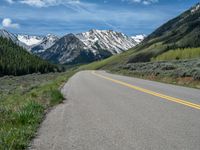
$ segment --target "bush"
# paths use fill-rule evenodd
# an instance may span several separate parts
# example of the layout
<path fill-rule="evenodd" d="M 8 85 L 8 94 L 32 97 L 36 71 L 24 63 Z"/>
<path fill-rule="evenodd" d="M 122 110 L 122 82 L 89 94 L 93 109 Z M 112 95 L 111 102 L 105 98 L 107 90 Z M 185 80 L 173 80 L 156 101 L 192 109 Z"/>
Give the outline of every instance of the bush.
<path fill-rule="evenodd" d="M 139 63 L 131 63 L 123 65 L 120 66 L 121 69 L 128 70 L 135 74 L 143 76 L 148 75 L 152 75 L 164 77 L 172 77 L 176 78 L 183 77 L 191 77 L 195 80 L 200 80 L 200 69 L 199 65 L 200 63 L 200 59 L 195 59 L 193 60 L 188 60 L 170 61 L 172 62 L 167 61 L 157 62 Z"/>
<path fill-rule="evenodd" d="M 194 80 L 200 80 L 200 69 L 198 68 L 196 68 L 192 70 L 191 73 Z"/>

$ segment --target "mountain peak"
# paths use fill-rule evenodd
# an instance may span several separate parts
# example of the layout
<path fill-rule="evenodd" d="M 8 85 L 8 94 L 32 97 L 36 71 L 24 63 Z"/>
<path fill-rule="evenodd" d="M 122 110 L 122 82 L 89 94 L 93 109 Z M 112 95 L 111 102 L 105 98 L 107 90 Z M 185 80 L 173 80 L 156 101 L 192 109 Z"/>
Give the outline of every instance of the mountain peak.
<path fill-rule="evenodd" d="M 25 44 L 29 46 L 32 46 L 40 43 L 40 41 L 41 43 L 44 37 L 40 36 L 36 36 L 26 35 L 28 34 L 20 35 L 21 34 L 17 35 L 18 40 Z"/>
<path fill-rule="evenodd" d="M 93 49 L 94 52 L 99 49 L 107 50 L 113 54 L 117 54 L 122 52 L 128 49 L 133 47 L 138 44 L 138 42 L 124 34 L 119 32 L 116 32 L 112 30 L 101 30 L 91 29 L 89 31 L 77 34 L 76 37 L 80 39 L 89 49 Z"/>
<path fill-rule="evenodd" d="M 145 38 L 147 36 L 145 34 L 141 34 L 139 35 L 131 36 L 132 40 L 133 39 L 138 43 L 142 42 Z"/>

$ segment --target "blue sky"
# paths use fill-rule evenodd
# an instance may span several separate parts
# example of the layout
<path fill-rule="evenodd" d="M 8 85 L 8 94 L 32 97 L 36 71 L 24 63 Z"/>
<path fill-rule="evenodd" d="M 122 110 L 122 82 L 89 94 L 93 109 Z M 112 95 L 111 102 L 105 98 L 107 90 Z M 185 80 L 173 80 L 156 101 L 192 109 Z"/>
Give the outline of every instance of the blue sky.
<path fill-rule="evenodd" d="M 124 33 L 128 35 L 143 34 L 148 34 L 164 23 L 168 20 L 176 16 L 182 12 L 186 10 L 195 4 L 199 2 L 199 0 L 0 0 L 0 28 L 4 28 L 12 32 L 17 33 L 37 35 L 44 35 L 50 33 L 60 35 L 64 35 L 68 33 L 77 33 L 86 31 L 92 29 L 107 29 L 119 31 Z"/>

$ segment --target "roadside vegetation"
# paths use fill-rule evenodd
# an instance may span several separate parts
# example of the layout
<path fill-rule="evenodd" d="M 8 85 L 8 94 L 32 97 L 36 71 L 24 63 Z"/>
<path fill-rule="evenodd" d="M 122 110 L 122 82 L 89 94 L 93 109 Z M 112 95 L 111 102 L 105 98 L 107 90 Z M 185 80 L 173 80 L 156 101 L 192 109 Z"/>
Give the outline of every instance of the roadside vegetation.
<path fill-rule="evenodd" d="M 36 131 L 44 116 L 48 109 L 53 106 L 62 102 L 64 98 L 63 97 L 59 89 L 61 85 L 69 79 L 75 72 L 73 69 L 69 71 L 64 73 L 36 74 L 15 77 L 13 76 L 5 76 L 0 79 L 0 150 L 19 150 L 26 149 L 30 141 L 34 136 Z"/>
<path fill-rule="evenodd" d="M 198 88 L 200 89 L 200 60 L 199 58 L 195 59 L 185 60 L 162 61 L 156 62 L 134 63 L 123 63 L 122 59 L 121 58 L 122 63 L 117 63 L 114 61 L 120 61 L 120 55 L 103 60 L 104 61 L 101 61 L 92 63 L 81 67 L 81 69 L 85 70 L 89 69 L 94 70 L 105 70 L 109 72 L 135 77 L 162 82 L 167 83 L 185 86 L 189 87 Z"/>
<path fill-rule="evenodd" d="M 5 150 L 17 150 L 26 149 L 30 141 L 34 136 L 48 109 L 62 102 L 64 98 L 59 89 L 61 85 L 65 82 L 76 72 L 82 70 L 98 70 L 102 69 L 115 73 L 130 76 L 158 81 L 192 87 L 200 88 L 200 59 L 183 60 L 165 61 L 154 62 L 140 63 L 126 63 L 127 58 L 132 51 L 130 50 L 126 52 L 119 55 L 114 56 L 104 60 L 85 65 L 69 68 L 67 72 L 59 73 L 38 74 L 34 74 L 16 77 L 12 76 L 5 76 L 0 78 L 0 149 Z"/>
<path fill-rule="evenodd" d="M 117 73 L 125 75 L 131 76 L 152 80 L 168 83 L 174 84 L 191 87 L 196 88 L 200 88 L 200 59 L 193 59 L 191 60 L 182 60 L 176 61 L 178 60 L 170 61 L 149 62 L 147 63 L 131 63 L 124 65 L 122 65 L 116 68 L 114 68 L 110 71 Z"/>

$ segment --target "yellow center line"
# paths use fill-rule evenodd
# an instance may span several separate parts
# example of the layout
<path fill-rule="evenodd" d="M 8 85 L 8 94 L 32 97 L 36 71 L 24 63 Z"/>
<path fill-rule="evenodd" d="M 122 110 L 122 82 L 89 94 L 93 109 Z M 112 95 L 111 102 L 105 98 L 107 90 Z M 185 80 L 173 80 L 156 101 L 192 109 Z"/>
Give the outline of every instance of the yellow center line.
<path fill-rule="evenodd" d="M 176 103 L 177 103 L 193 108 L 200 110 L 200 105 L 198 104 L 193 103 L 188 101 L 177 98 L 172 97 L 167 95 L 162 94 L 146 89 L 136 86 L 132 85 L 122 81 L 117 80 L 107 77 L 103 75 L 98 74 L 94 71 L 92 71 L 92 75 L 93 73 L 94 75 L 104 79 L 109 80 L 111 81 L 119 84 L 133 89 L 139 91 L 149 94 L 154 96 L 159 97 L 166 100 L 175 102 Z"/>

